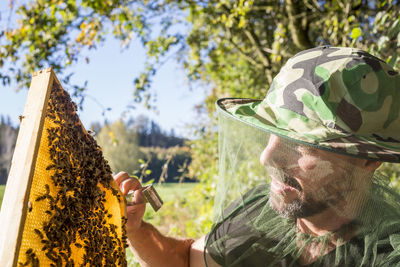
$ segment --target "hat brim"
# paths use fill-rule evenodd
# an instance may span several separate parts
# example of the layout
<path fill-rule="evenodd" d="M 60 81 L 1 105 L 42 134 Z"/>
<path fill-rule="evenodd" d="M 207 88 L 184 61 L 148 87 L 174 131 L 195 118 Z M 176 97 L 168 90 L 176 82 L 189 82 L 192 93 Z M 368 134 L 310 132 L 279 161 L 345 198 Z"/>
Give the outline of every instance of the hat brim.
<path fill-rule="evenodd" d="M 380 145 L 380 141 L 373 138 L 354 135 L 338 135 L 332 139 L 316 138 L 310 138 L 310 133 L 302 133 L 285 130 L 276 126 L 276 121 L 273 117 L 265 116 L 260 116 L 257 111 L 260 104 L 264 104 L 263 100 L 240 98 L 223 98 L 216 101 L 217 109 L 224 114 L 249 125 L 292 141 L 335 153 L 346 155 L 359 158 L 374 160 L 388 162 L 400 163 L 400 152 L 388 148 Z M 268 106 L 263 105 L 263 109 L 267 115 L 274 112 L 268 112 Z"/>

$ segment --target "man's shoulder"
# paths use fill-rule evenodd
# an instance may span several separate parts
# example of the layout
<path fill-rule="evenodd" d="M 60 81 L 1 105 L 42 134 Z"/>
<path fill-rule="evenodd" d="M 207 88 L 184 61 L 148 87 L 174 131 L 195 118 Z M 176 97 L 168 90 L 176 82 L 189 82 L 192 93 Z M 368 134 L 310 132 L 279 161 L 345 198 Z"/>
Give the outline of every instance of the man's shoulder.
<path fill-rule="evenodd" d="M 231 203 L 227 209 L 225 209 L 223 215 L 220 219 L 213 227 L 206 238 L 206 247 L 210 256 L 219 264 L 224 266 L 233 264 L 238 259 L 242 258 L 242 255 L 252 247 L 257 247 L 259 243 L 269 243 L 273 242 L 265 233 L 262 228 L 265 223 L 273 217 L 279 217 L 270 207 L 268 202 L 269 198 L 269 187 L 266 183 L 253 188 Z M 257 249 L 257 253 L 253 253 L 253 257 L 246 257 L 246 262 L 251 259 L 256 260 L 258 264 L 253 265 L 254 262 L 248 266 L 260 266 L 261 262 L 265 263 L 266 258 L 272 256 L 264 250 Z M 270 241 L 264 242 L 266 238 Z"/>

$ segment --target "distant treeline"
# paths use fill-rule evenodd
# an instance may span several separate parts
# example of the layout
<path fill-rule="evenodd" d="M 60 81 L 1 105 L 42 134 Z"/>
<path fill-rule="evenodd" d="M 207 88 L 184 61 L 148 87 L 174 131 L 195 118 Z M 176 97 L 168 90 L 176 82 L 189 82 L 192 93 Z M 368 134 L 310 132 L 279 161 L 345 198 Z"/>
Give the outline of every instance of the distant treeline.
<path fill-rule="evenodd" d="M 185 145 L 188 140 L 176 136 L 173 130 L 169 132 L 163 131 L 157 123 L 144 116 L 138 116 L 137 118 L 125 121 L 120 120 L 111 124 L 105 123 L 103 126 L 98 123 L 90 125 L 96 133 L 96 140 L 102 148 L 105 156 L 114 172 L 125 171 L 140 178 L 145 182 L 152 180 L 157 183 L 160 179 L 164 182 L 190 182 L 196 180 L 187 176 L 188 167 L 191 162 L 191 155 L 189 147 Z"/>
<path fill-rule="evenodd" d="M 145 174 L 142 178 L 142 182 L 147 182 L 151 180 L 155 182 L 196 182 L 197 180 L 187 175 L 188 167 L 191 162 L 191 156 L 189 147 L 180 147 L 177 146 L 168 148 L 154 147 L 144 147 L 140 148 L 141 153 L 143 160 L 144 169 L 139 170 L 136 174 L 140 179 L 141 173 Z M 149 174 L 146 176 L 146 170 L 150 170 Z"/>
<path fill-rule="evenodd" d="M 5 117 L 2 114 L 0 117 L 0 184 L 4 184 L 6 183 L 10 167 L 11 161 L 15 146 L 17 136 L 18 132 L 18 128 L 13 126 L 9 116 Z"/>
<path fill-rule="evenodd" d="M 141 147 L 160 147 L 165 148 L 177 146 L 183 146 L 186 140 L 185 138 L 177 137 L 173 129 L 169 132 L 162 130 L 160 126 L 154 121 L 145 116 L 141 115 L 136 118 L 132 118 L 126 121 L 121 121 L 125 126 L 125 131 L 129 132 L 129 135 L 135 135 L 135 142 Z M 95 135 L 98 135 L 103 128 L 111 127 L 116 123 L 111 123 L 105 122 L 103 125 L 97 122 L 91 124 L 90 128 L 95 132 Z"/>
<path fill-rule="evenodd" d="M 95 137 L 102 148 L 104 154 L 114 172 L 125 171 L 140 178 L 145 182 L 152 180 L 157 183 L 160 179 L 166 182 L 191 181 L 196 181 L 186 176 L 188 166 L 191 161 L 191 156 L 189 147 L 185 146 L 187 140 L 176 136 L 173 130 L 169 132 L 163 131 L 157 123 L 144 116 L 138 116 L 137 118 L 124 121 L 121 120 L 113 123 L 93 123 L 90 128 L 95 132 Z M 19 128 L 13 126 L 9 117 L 0 116 L 0 184 L 6 183 L 15 146 L 17 136 Z"/>

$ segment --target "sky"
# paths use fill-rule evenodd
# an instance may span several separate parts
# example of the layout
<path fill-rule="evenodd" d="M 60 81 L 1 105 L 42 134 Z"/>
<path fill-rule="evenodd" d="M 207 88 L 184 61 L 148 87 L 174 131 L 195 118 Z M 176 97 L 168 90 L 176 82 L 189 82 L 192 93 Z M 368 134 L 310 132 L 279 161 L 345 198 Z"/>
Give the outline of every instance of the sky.
<path fill-rule="evenodd" d="M 72 80 L 81 85 L 87 79 L 88 85 L 87 96 L 83 106 L 83 110 L 79 112 L 79 116 L 87 130 L 93 122 L 116 121 L 126 113 L 128 105 L 133 104 L 134 80 L 144 68 L 145 52 L 139 41 L 135 42 L 127 49 L 121 50 L 119 41 L 110 36 L 105 40 L 104 45 L 94 50 L 88 51 L 81 55 L 82 60 L 68 68 L 75 73 Z M 136 117 L 141 114 L 145 115 L 157 122 L 163 130 L 169 131 L 173 129 L 178 136 L 190 137 L 190 132 L 186 129 L 185 125 L 192 122 L 197 118 L 193 106 L 205 100 L 205 93 L 203 89 L 190 90 L 188 82 L 184 71 L 180 65 L 172 59 L 165 63 L 153 79 L 152 89 L 157 95 L 156 105 L 159 112 L 150 111 L 142 106 L 137 104 L 135 109 L 129 112 L 127 116 Z M 23 114 L 27 93 L 27 88 L 16 92 L 11 85 L 6 87 L 0 85 L 0 115 L 9 116 L 15 126 L 18 122 L 18 117 Z M 6 20 L 4 14 L 8 14 L 6 1 L 0 1 L 1 20 Z M 112 109 L 103 114 L 104 108 Z M 83 58 L 89 57 L 89 65 Z"/>

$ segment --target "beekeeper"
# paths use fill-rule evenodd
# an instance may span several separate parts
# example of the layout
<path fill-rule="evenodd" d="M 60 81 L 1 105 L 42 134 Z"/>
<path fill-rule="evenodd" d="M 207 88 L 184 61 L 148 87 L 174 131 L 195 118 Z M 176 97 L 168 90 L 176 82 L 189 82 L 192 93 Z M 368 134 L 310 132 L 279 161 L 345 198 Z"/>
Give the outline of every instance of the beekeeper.
<path fill-rule="evenodd" d="M 372 266 L 396 266 L 400 264 L 400 196 L 395 177 L 388 177 L 383 173 L 396 167 L 381 166 L 383 162 L 400 163 L 400 75 L 383 61 L 361 50 L 352 48 L 320 47 L 298 53 L 287 61 L 273 81 L 264 100 L 227 98 L 216 101 L 219 118 L 219 173 L 214 211 L 214 222 L 211 231 L 199 240 L 164 237 L 155 227 L 141 220 L 146 208 L 139 181 L 122 172 L 114 177 L 124 194 L 131 190 L 136 190 L 133 204 L 127 207 L 128 220 L 127 227 L 129 245 L 143 266 Z"/>

